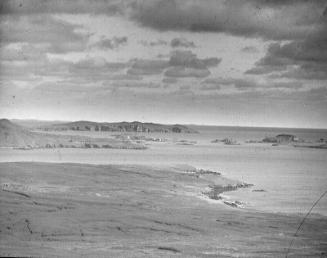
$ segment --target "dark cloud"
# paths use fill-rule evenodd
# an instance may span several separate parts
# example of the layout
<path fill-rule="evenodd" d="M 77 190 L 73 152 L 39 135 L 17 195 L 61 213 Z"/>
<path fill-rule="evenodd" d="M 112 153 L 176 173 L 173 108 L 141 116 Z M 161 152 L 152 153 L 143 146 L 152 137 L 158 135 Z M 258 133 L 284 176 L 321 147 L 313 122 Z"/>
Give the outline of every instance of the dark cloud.
<path fill-rule="evenodd" d="M 105 59 L 100 57 L 87 57 L 76 62 L 59 59 L 49 59 L 44 50 L 37 47 L 31 44 L 25 44 L 20 48 L 13 48 L 8 46 L 0 48 L 0 56 L 2 56 L 0 63 L 0 73 L 2 80 L 16 80 L 29 81 L 36 78 L 40 80 L 50 76 L 69 83 L 83 84 L 102 81 L 139 81 L 144 79 L 140 76 L 164 74 L 167 78 L 164 79 L 163 83 L 175 83 L 178 81 L 172 77 L 181 78 L 189 77 L 198 78 L 203 78 L 210 74 L 209 68 L 217 65 L 221 60 L 217 58 L 210 58 L 200 59 L 190 51 L 173 51 L 169 59 L 164 60 L 160 59 L 135 59 L 125 62 L 109 62 Z"/>
<path fill-rule="evenodd" d="M 248 46 L 241 49 L 241 51 L 245 53 L 258 53 L 259 52 L 257 48 L 253 46 Z"/>
<path fill-rule="evenodd" d="M 207 58 L 200 60 L 208 67 L 215 67 L 219 65 L 222 60 L 221 58 L 217 58 L 213 57 L 214 58 Z"/>
<path fill-rule="evenodd" d="M 216 90 L 220 90 L 222 85 L 230 85 L 234 82 L 230 79 L 216 78 L 207 78 L 201 82 L 201 86 L 200 90 L 207 91 Z"/>
<path fill-rule="evenodd" d="M 182 38 L 175 38 L 171 40 L 170 45 L 170 46 L 175 48 L 176 47 L 193 48 L 195 48 L 196 47 L 194 43 L 194 42 L 186 40 L 188 39 Z"/>
<path fill-rule="evenodd" d="M 132 82 L 119 81 L 115 82 L 108 82 L 104 83 L 104 86 L 118 88 L 125 88 L 142 89 L 155 89 L 160 88 L 160 84 L 152 82 L 144 82 L 140 81 L 139 83 L 138 81 Z"/>
<path fill-rule="evenodd" d="M 245 74 L 251 74 L 256 75 L 265 74 L 277 71 L 282 71 L 286 69 L 286 66 L 275 66 L 267 65 L 263 65 L 261 66 L 257 66 L 250 69 L 245 72 Z"/>
<path fill-rule="evenodd" d="M 37 45 L 46 52 L 55 53 L 61 53 L 81 51 L 85 50 L 88 42 L 89 35 L 82 32 L 83 27 L 60 20 L 48 15 L 18 16 L 20 17 L 10 16 L 2 16 L 0 21 L 1 33 L 1 37 L 0 41 L 1 45 L 6 45 L 12 43 L 28 43 Z"/>
<path fill-rule="evenodd" d="M 280 75 L 280 77 L 310 80 L 327 80 L 327 66 L 326 64 L 324 65 L 315 65 L 301 66 L 290 70 Z"/>
<path fill-rule="evenodd" d="M 184 51 L 178 50 L 172 52 L 169 62 L 170 67 L 165 73 L 166 76 L 171 77 L 195 77 L 199 78 L 206 77 L 210 74 L 209 67 L 216 66 L 220 63 L 221 59 L 213 58 L 199 59 L 195 54 L 190 51 Z"/>
<path fill-rule="evenodd" d="M 205 69 L 209 67 L 213 67 L 218 65 L 221 61 L 221 59 L 217 58 L 211 58 L 199 59 L 195 54 L 190 51 L 186 51 L 178 50 L 172 52 L 169 63 L 172 66 L 181 66 L 193 68 L 198 69 Z"/>
<path fill-rule="evenodd" d="M 78 0 L 74 1 L 68 0 L 31 0 L 27 1 L 19 0 L 2 0 L 0 3 L 0 14 L 15 14 L 24 15 L 68 13 L 69 14 L 81 14 L 86 13 L 111 15 L 121 15 L 136 21 L 141 25 L 159 30 L 178 30 L 219 32 L 248 37 L 261 37 L 269 39 L 289 39 L 302 38 L 307 34 L 308 30 L 314 29 L 320 23 L 318 18 L 322 15 L 326 6 L 326 0 L 307 1 L 303 0 L 280 0 L 276 1 L 272 0 L 233 0 L 229 1 L 221 0 L 154 0 L 150 1 L 138 0 Z"/>
<path fill-rule="evenodd" d="M 152 46 L 150 47 L 161 46 L 169 44 L 167 42 L 167 41 L 160 39 L 156 40 L 158 41 L 149 41 L 143 40 L 139 42 L 144 46 Z"/>
<path fill-rule="evenodd" d="M 115 49 L 121 46 L 121 45 L 125 45 L 127 43 L 128 39 L 125 35 L 124 37 L 114 37 L 110 39 L 104 38 L 104 37 L 99 41 L 93 44 L 93 46 L 98 48 L 101 49 Z"/>
<path fill-rule="evenodd" d="M 303 38 L 309 30 L 319 25 L 319 21 L 318 17 L 322 15 L 326 2 L 324 1 L 287 1 L 287 3 L 280 1 L 262 1 L 252 0 L 248 1 L 238 0 L 227 1 L 219 0 L 194 0 L 190 1 L 180 0 L 155 0 L 151 1 L 137 1 L 130 7 L 130 17 L 142 25 L 159 30 L 178 30 L 201 31 L 221 32 L 248 37 L 262 37 L 268 39 L 286 39 Z"/>
<path fill-rule="evenodd" d="M 170 59 L 169 64 L 172 66 L 180 66 L 192 68 L 197 69 L 205 69 L 207 68 L 205 63 L 201 60 L 197 58 L 195 54 L 190 51 L 173 51 L 171 56 Z"/>
<path fill-rule="evenodd" d="M 285 71 L 278 74 L 282 77 L 305 79 L 314 79 L 327 80 L 327 14 L 321 18 L 321 22 L 319 27 L 302 39 L 297 39 L 285 44 L 278 43 L 274 43 L 270 45 L 266 54 L 263 58 L 256 63 L 254 68 L 250 69 L 247 73 L 252 74 L 266 74 L 274 72 Z"/>
<path fill-rule="evenodd" d="M 30 0 L 26 1 L 22 0 L 2 0 L 0 3 L 0 14 L 28 14 L 51 13 L 49 14 L 58 13 L 76 14 L 83 13 L 103 14 L 112 15 L 121 13 L 124 8 L 124 4 L 122 1 L 112 0 L 73 0 L 75 1 L 67 0 Z"/>
<path fill-rule="evenodd" d="M 151 60 L 137 59 L 131 61 L 132 65 L 128 70 L 127 73 L 133 75 L 154 75 L 163 73 L 165 71 L 165 75 L 169 77 L 199 77 L 199 78 L 208 76 L 210 72 L 208 68 L 217 66 L 221 61 L 221 59 L 215 58 L 209 58 L 199 59 L 195 54 L 190 51 L 177 50 L 172 52 L 171 53 L 169 60 Z"/>

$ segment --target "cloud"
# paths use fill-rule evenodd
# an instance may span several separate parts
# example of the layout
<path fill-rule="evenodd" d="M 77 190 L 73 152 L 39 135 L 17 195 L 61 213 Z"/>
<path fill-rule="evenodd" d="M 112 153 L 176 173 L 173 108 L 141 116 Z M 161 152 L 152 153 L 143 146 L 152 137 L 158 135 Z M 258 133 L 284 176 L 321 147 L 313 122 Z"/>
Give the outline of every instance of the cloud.
<path fill-rule="evenodd" d="M 178 67 L 173 67 L 168 69 L 165 73 L 166 76 L 171 77 L 193 77 L 200 78 L 205 77 L 210 75 L 210 71 L 206 69 L 195 69 L 195 68 L 176 66 Z"/>
<path fill-rule="evenodd" d="M 192 68 L 197 69 L 205 69 L 207 68 L 205 63 L 201 60 L 197 58 L 195 54 L 194 54 L 190 51 L 184 51 L 178 50 L 172 52 L 169 63 L 172 66 L 180 66 Z"/>
<path fill-rule="evenodd" d="M 131 18 L 144 26 L 159 30 L 194 31 L 221 32 L 239 36 L 250 37 L 261 37 L 267 39 L 288 39 L 303 38 L 308 32 L 316 27 L 320 23 L 317 17 L 321 16 L 325 7 L 325 1 L 320 0 L 316 1 L 290 1 L 282 2 L 250 0 L 251 1 L 235 0 L 231 1 L 215 0 L 193 0 L 189 1 L 179 0 L 154 0 L 152 1 L 136 1 L 129 9 Z"/>
<path fill-rule="evenodd" d="M 254 91 L 260 90 L 263 91 L 274 89 L 285 90 L 285 89 L 292 90 L 296 90 L 302 88 L 303 83 L 298 81 L 272 81 L 260 82 L 250 78 L 208 78 L 201 82 L 201 90 L 217 90 L 227 86 L 229 87 L 232 86 L 239 90 Z"/>
<path fill-rule="evenodd" d="M 257 48 L 253 46 L 248 46 L 241 49 L 241 51 L 245 53 L 251 53 L 249 54 L 253 53 L 257 53 L 259 52 Z"/>
<path fill-rule="evenodd" d="M 306 94 L 306 98 L 312 101 L 320 101 L 326 105 L 327 97 L 327 87 L 325 86 L 326 87 L 321 87 L 312 89 Z"/>
<path fill-rule="evenodd" d="M 22 0 L 2 0 L 0 3 L 0 12 L 3 14 L 15 14 L 24 15 L 29 14 L 33 15 L 41 13 L 47 13 L 54 14 L 58 13 L 77 14 L 83 13 L 102 14 L 112 15 L 116 14 L 121 13 L 124 8 L 124 5 L 122 1 L 110 0 L 76 0 L 72 1 L 68 0 L 41 0 L 43 1 L 35 0 L 24 1 Z"/>
<path fill-rule="evenodd" d="M 113 76 L 117 75 L 117 73 L 125 69 L 128 65 L 128 63 L 114 62 L 109 62 L 103 58 L 97 57 L 98 58 L 92 57 L 88 57 L 90 58 L 85 58 L 76 62 L 69 62 L 67 66 L 68 74 L 63 74 L 61 77 L 74 80 L 79 79 L 83 79 L 85 83 L 95 83 L 101 81 L 111 80 Z"/>
<path fill-rule="evenodd" d="M 137 59 L 131 61 L 132 65 L 128 70 L 127 73 L 133 75 L 155 75 L 163 73 L 169 77 L 204 77 L 209 76 L 210 72 L 208 68 L 217 66 L 222 60 L 214 57 L 210 58 L 199 59 L 195 54 L 190 51 L 177 50 L 171 52 L 169 60 L 155 60 Z"/>
<path fill-rule="evenodd" d="M 206 84 L 202 85 L 200 89 L 204 91 L 208 91 L 219 90 L 221 89 L 221 86 L 220 85 L 212 84 Z"/>
<path fill-rule="evenodd" d="M 252 0 L 247 1 L 241 0 L 234 0 L 230 1 L 218 0 L 154 0 L 150 1 L 138 0 L 78 0 L 74 1 L 66 0 L 31 0 L 27 1 L 17 0 L 2 0 L 0 3 L 0 10 L 3 15 L 29 15 L 34 16 L 40 14 L 104 14 L 109 16 L 118 15 L 129 18 L 144 26 L 158 30 L 197 31 L 221 32 L 239 36 L 252 37 L 261 37 L 267 39 L 288 39 L 303 38 L 310 31 L 320 24 L 319 18 L 323 13 L 326 6 L 326 0 L 320 0 L 311 1 L 305 0 L 288 0 L 282 1 L 264 0 L 266 1 Z"/>
<path fill-rule="evenodd" d="M 70 69 L 73 71 L 77 71 L 94 73 L 113 71 L 118 71 L 125 68 L 126 64 L 125 63 L 113 62 L 108 62 L 103 58 L 85 58 L 73 64 Z"/>
<path fill-rule="evenodd" d="M 233 81 L 232 79 L 216 78 L 207 78 L 201 82 L 201 86 L 200 90 L 207 91 L 215 90 L 219 90 L 225 85 L 230 85 L 234 82 Z"/>
<path fill-rule="evenodd" d="M 26 57 L 24 55 L 23 51 L 20 49 L 15 49 L 6 47 L 2 47 L 1 49 L 0 47 L 0 52 L 1 62 L 8 61 L 22 61 L 26 60 Z"/>
<path fill-rule="evenodd" d="M 125 81 L 134 81 L 138 80 L 136 81 L 142 80 L 142 77 L 137 75 L 127 74 L 116 74 L 118 75 L 114 75 L 110 77 L 110 80 Z"/>
<path fill-rule="evenodd" d="M 199 78 L 206 77 L 210 74 L 209 67 L 216 66 L 221 62 L 221 59 L 215 58 L 211 58 L 199 59 L 195 54 L 190 51 L 177 50 L 172 52 L 170 57 L 169 64 L 170 68 L 164 74 L 169 77 L 194 77 Z"/>
<path fill-rule="evenodd" d="M 64 21 L 60 20 L 48 15 L 40 14 L 41 15 L 25 16 L 18 16 L 18 17 L 6 15 L 1 17 L 1 39 L 0 41 L 1 45 L 7 45 L 11 43 L 28 43 L 37 45 L 46 52 L 53 53 L 63 53 L 81 51 L 85 50 L 87 45 L 89 36 L 83 31 L 83 27 L 78 25 L 74 25 Z"/>
<path fill-rule="evenodd" d="M 163 78 L 162 81 L 163 83 L 168 84 L 175 84 L 179 81 L 175 78 Z"/>
<path fill-rule="evenodd" d="M 17 81 L 28 82 L 35 81 L 38 74 L 48 68 L 49 61 L 46 55 L 42 49 L 29 44 L 25 44 L 21 46 L 16 48 L 6 46 L 0 47 L 0 79 L 3 81 Z M 59 67 L 55 67 L 49 71 L 53 72 L 59 69 Z"/>
<path fill-rule="evenodd" d="M 152 82 L 145 82 L 139 81 L 131 82 L 121 81 L 118 81 L 114 82 L 105 82 L 103 85 L 107 87 L 120 88 L 140 89 L 155 89 L 160 88 L 160 84 Z"/>
<path fill-rule="evenodd" d="M 64 59 L 49 59 L 42 49 L 37 48 L 30 44 L 25 44 L 20 48 L 12 48 L 6 47 L 1 49 L 0 57 L 5 57 L 0 59 L 0 76 L 2 81 L 23 81 L 28 82 L 37 80 L 42 81 L 43 79 L 48 80 L 64 81 L 78 84 L 94 83 L 105 80 L 140 80 L 139 76 L 134 76 L 117 73 L 125 69 L 130 65 L 129 63 L 113 62 L 109 62 L 102 58 L 98 58 L 90 57 L 82 59 L 76 62 L 63 60 Z"/>
<path fill-rule="evenodd" d="M 135 59 L 125 62 L 109 62 L 105 59 L 101 57 L 88 57 L 75 61 L 68 61 L 61 59 L 48 58 L 44 51 L 30 44 L 24 44 L 19 48 L 5 47 L 1 48 L 4 57 L 0 62 L 1 69 L 0 74 L 3 80 L 15 80 L 30 81 L 36 78 L 40 80 L 53 80 L 55 76 L 57 81 L 69 83 L 84 84 L 95 83 L 103 81 L 139 81 L 143 79 L 142 76 L 163 74 L 167 77 L 162 83 L 172 84 L 178 82 L 173 78 L 200 78 L 207 77 L 210 73 L 209 68 L 217 65 L 221 60 L 217 58 L 208 58 L 200 59 L 195 54 L 190 51 L 173 51 L 169 59 Z"/>
<path fill-rule="evenodd" d="M 221 61 L 221 59 L 215 57 L 211 58 L 199 59 L 195 54 L 190 51 L 186 51 L 178 50 L 177 51 L 173 51 L 170 58 L 169 63 L 172 66 L 181 66 L 193 68 L 198 69 L 205 69 L 209 67 L 213 67 L 218 65 Z"/>
<path fill-rule="evenodd" d="M 292 89 L 294 90 L 299 89 L 303 87 L 303 83 L 298 81 L 291 81 L 287 82 L 275 82 L 271 85 L 270 86 L 271 88 L 284 89 Z"/>
<path fill-rule="evenodd" d="M 125 36 L 126 37 L 114 37 L 110 39 L 105 38 L 99 39 L 101 40 L 92 45 L 100 49 L 115 49 L 121 46 L 126 44 L 128 40 L 129 39 Z"/>
<path fill-rule="evenodd" d="M 207 58 L 200 60 L 208 67 L 215 67 L 219 65 L 222 60 L 221 58 L 217 58 L 213 57 L 211 58 Z"/>
<path fill-rule="evenodd" d="M 168 44 L 167 41 L 160 39 L 159 39 L 155 41 L 149 41 L 143 40 L 139 42 L 144 46 L 148 46 L 152 47 L 159 46 L 164 46 Z"/>
<path fill-rule="evenodd" d="M 313 79 L 322 80 L 327 80 L 327 7 L 326 10 L 326 15 L 321 18 L 322 22 L 318 28 L 303 39 L 297 39 L 285 44 L 278 43 L 274 43 L 270 45 L 265 56 L 254 65 L 256 66 L 247 71 L 248 74 L 266 74 L 274 72 L 279 72 L 279 76 L 282 77 L 315 80 Z"/>
<path fill-rule="evenodd" d="M 149 75 L 160 74 L 162 73 L 164 69 L 168 67 L 168 62 L 163 60 L 149 60 L 141 59 L 137 59 L 133 61 L 133 65 L 132 66 L 130 69 L 128 69 L 127 73 L 133 75 Z"/>
<path fill-rule="evenodd" d="M 178 47 L 190 48 L 194 48 L 196 47 L 194 43 L 194 42 L 186 40 L 188 39 L 182 38 L 175 38 L 171 40 L 170 45 L 170 46 L 175 48 Z"/>

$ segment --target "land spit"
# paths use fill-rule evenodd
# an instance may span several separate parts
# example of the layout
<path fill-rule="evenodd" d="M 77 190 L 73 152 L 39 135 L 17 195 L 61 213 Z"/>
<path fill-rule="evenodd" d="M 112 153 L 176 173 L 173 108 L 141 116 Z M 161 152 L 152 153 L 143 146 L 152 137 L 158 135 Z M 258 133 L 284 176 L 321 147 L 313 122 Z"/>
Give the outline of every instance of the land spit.
<path fill-rule="evenodd" d="M 60 256 L 75 257 L 84 255 L 90 257 L 259 257 L 284 257 L 293 239 L 293 243 L 288 257 L 325 257 L 327 250 L 327 218 L 321 216 L 309 217 L 295 238 L 294 233 L 301 222 L 303 216 L 267 213 L 230 207 L 208 198 L 202 193 L 214 186 L 220 190 L 240 183 L 223 177 L 218 173 L 209 173 L 205 171 L 185 171 L 180 168 L 154 167 L 123 165 L 100 165 L 18 162 L 16 163 L 0 163 L 1 192 L 0 229 L 0 256 L 56 257 Z"/>

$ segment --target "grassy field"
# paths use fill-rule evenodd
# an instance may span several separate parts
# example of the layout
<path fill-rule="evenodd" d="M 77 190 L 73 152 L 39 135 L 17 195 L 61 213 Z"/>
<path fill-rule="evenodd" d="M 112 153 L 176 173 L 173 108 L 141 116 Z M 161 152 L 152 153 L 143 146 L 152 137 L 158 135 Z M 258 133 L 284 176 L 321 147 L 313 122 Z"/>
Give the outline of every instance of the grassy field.
<path fill-rule="evenodd" d="M 1 190 L 0 256 L 11 256 L 55 257 L 59 256 L 74 257 L 84 255 L 90 257 L 263 257 L 284 257 L 292 239 L 295 239 L 289 257 L 322 257 L 326 255 L 327 221 L 324 217 L 308 218 L 297 237 L 292 236 L 302 219 L 300 216 L 264 213 L 230 207 L 208 198 L 203 194 L 210 185 L 225 186 L 238 183 L 218 175 L 187 173 L 181 168 L 135 166 L 35 163 L 0 163 Z"/>

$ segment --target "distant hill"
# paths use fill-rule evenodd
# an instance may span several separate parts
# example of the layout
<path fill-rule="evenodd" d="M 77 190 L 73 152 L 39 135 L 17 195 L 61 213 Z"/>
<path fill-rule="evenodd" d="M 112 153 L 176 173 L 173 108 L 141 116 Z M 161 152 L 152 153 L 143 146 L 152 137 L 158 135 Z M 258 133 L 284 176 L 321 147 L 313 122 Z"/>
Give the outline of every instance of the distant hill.
<path fill-rule="evenodd" d="M 101 131 L 124 132 L 148 132 L 171 133 L 196 133 L 198 132 L 186 126 L 177 124 L 173 125 L 167 125 L 151 123 L 144 123 L 136 121 L 132 122 L 125 122 L 111 123 L 103 122 L 103 123 L 87 121 L 75 121 L 77 122 L 61 123 L 48 126 L 39 127 L 38 129 L 49 131 L 55 130 L 62 131 L 68 130 L 79 131 Z"/>
<path fill-rule="evenodd" d="M 146 148 L 143 145 L 134 143 L 134 142 L 127 140 L 114 139 L 104 138 L 95 138 L 82 136 L 64 135 L 56 135 L 52 134 L 44 133 L 33 132 L 28 129 L 11 122 L 7 119 L 0 119 L 0 147 L 27 148 L 96 148 L 107 148 L 130 149 L 142 149 Z"/>
<path fill-rule="evenodd" d="M 57 121 L 59 120 L 53 121 L 38 120 L 34 119 L 11 119 L 10 121 L 14 123 L 15 124 L 28 128 L 36 128 L 41 127 L 50 126 L 54 124 L 65 123 L 67 123 L 67 121 Z"/>

